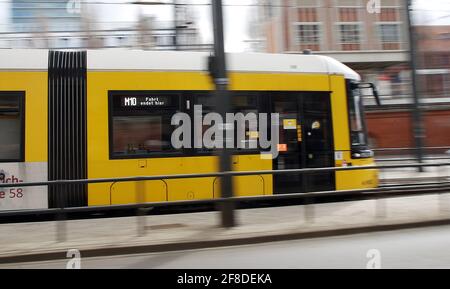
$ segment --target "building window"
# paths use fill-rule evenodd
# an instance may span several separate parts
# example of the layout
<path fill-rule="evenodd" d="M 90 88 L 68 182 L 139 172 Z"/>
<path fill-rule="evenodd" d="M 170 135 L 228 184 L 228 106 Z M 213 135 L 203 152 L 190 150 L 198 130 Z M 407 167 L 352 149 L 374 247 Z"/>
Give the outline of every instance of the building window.
<path fill-rule="evenodd" d="M 24 92 L 0 92 L 0 162 L 16 162 L 24 160 L 24 115 L 23 110 Z"/>
<path fill-rule="evenodd" d="M 112 91 L 110 94 L 110 115 L 111 119 L 110 136 L 110 154 L 112 158 L 134 158 L 171 153 L 177 152 L 171 145 L 171 134 L 176 127 L 171 125 L 171 119 L 173 115 L 179 111 L 180 100 L 180 96 L 177 94 L 150 92 L 124 92 Z"/>
<path fill-rule="evenodd" d="M 361 40 L 360 31 L 360 24 L 339 24 L 339 28 L 338 28 L 340 36 L 339 41 L 340 39 L 341 49 L 345 51 L 357 50 L 361 50 L 360 44 Z"/>
<path fill-rule="evenodd" d="M 319 44 L 320 42 L 320 25 L 318 24 L 298 24 L 297 27 L 297 44 L 301 45 L 304 44 Z"/>
<path fill-rule="evenodd" d="M 378 27 L 379 34 L 380 40 L 382 47 L 383 50 L 396 50 L 400 49 L 400 26 L 397 24 L 379 24 Z"/>
<path fill-rule="evenodd" d="M 340 42 L 343 44 L 359 44 L 361 40 L 360 37 L 360 25 L 358 24 L 341 24 L 339 25 L 340 37 Z"/>
<path fill-rule="evenodd" d="M 380 39 L 382 43 L 390 43 L 394 42 L 395 43 L 400 42 L 399 29 L 399 25 L 397 24 L 380 24 L 379 27 Z"/>

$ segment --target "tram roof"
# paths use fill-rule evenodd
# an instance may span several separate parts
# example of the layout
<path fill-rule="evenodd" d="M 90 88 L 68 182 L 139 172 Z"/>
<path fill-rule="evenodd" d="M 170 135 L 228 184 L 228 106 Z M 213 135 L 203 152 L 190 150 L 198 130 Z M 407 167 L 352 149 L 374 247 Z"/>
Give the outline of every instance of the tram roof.
<path fill-rule="evenodd" d="M 207 58 L 210 54 L 206 52 L 153 51 L 114 49 L 106 49 L 102 50 L 87 50 L 87 70 L 99 70 L 114 71 L 118 70 L 129 71 L 139 70 L 178 71 L 207 71 Z M 319 55 L 285 54 L 251 53 L 227 53 L 227 69 L 230 71 L 253 72 L 288 73 L 340 74 L 349 79 L 360 80 L 360 75 L 344 64 L 330 57 Z M 48 70 L 48 50 L 42 49 L 0 49 L 0 70 Z"/>

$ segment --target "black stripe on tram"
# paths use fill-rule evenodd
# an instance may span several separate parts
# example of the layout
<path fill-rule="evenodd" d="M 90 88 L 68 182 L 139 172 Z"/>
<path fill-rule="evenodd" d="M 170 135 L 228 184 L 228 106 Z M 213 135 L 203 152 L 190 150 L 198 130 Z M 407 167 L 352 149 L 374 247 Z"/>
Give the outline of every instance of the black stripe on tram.
<path fill-rule="evenodd" d="M 75 52 L 49 51 L 48 87 L 48 180 L 74 180 L 87 178 L 87 145 L 86 110 L 86 83 L 87 57 L 85 51 Z M 87 185 L 77 185 L 49 187 L 49 207 L 53 208 L 64 206 L 70 207 L 87 205 Z"/>

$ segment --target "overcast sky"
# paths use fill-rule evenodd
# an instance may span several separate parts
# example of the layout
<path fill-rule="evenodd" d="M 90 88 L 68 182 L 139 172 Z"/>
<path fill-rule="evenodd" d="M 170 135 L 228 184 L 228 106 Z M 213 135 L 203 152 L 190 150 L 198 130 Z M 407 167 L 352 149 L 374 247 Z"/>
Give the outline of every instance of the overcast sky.
<path fill-rule="evenodd" d="M 450 25 L 450 0 L 416 0 L 414 7 L 415 11 L 416 9 L 415 16 L 415 22 L 422 25 Z"/>
<path fill-rule="evenodd" d="M 227 51 L 239 52 L 246 49 L 245 40 L 249 40 L 248 27 L 249 20 L 257 8 L 248 4 L 254 3 L 254 0 L 223 0 L 224 5 L 225 28 L 226 47 Z M 413 0 L 415 13 L 413 21 L 418 24 L 425 25 L 450 25 L 450 0 Z M 201 27 L 203 37 L 205 42 L 212 42 L 212 34 L 210 6 L 197 5 L 200 4 L 209 3 L 209 0 L 177 0 L 180 2 L 198 4 L 194 6 L 195 12 L 198 17 L 198 26 Z M 141 12 L 148 14 L 158 14 L 158 18 L 169 21 L 173 19 L 173 13 L 170 6 L 138 6 L 134 5 L 132 14 L 135 15 Z M 123 15 L 123 9 L 119 7 L 114 7 L 115 11 L 102 11 L 103 15 Z M 173 0 L 158 0 L 169 2 Z M 120 2 L 122 0 L 112 0 Z"/>
<path fill-rule="evenodd" d="M 140 13 L 151 15 L 158 15 L 158 19 L 164 21 L 171 21 L 173 18 L 172 6 L 168 5 L 159 6 L 120 4 L 121 3 L 131 2 L 133 0 L 80 0 L 84 2 L 97 2 L 118 3 L 116 4 L 106 4 L 88 5 L 94 11 L 98 22 L 122 22 L 135 21 Z M 246 45 L 244 41 L 249 40 L 248 29 L 249 20 L 255 13 L 256 6 L 244 6 L 255 2 L 252 0 L 223 0 L 225 5 L 224 9 L 225 19 L 225 28 L 226 47 L 227 51 L 239 52 L 245 49 Z M 450 0 L 415 0 L 414 8 L 415 12 L 414 22 L 418 24 L 427 25 L 450 25 Z M 211 6 L 198 4 L 210 3 L 210 0 L 177 0 L 183 3 L 192 3 L 196 4 L 194 10 L 198 17 L 197 24 L 201 29 L 204 42 L 212 42 Z M 10 14 L 10 6 L 7 0 L 0 0 L 0 27 L 6 25 L 6 20 Z M 170 2 L 173 0 L 151 0 L 162 2 Z"/>
<path fill-rule="evenodd" d="M 249 18 L 256 13 L 255 6 L 247 5 L 255 2 L 252 0 L 223 0 L 224 5 L 225 28 L 226 47 L 227 51 L 232 51 L 237 52 L 245 50 L 246 46 L 244 41 L 249 40 L 248 29 Z M 450 0 L 415 0 L 414 8 L 415 12 L 413 21 L 418 24 L 425 25 L 450 25 Z M 126 5 L 129 7 L 124 7 L 121 5 L 109 5 L 109 9 L 95 9 L 101 12 L 100 18 L 105 20 L 111 19 L 111 15 L 120 15 L 120 19 L 125 21 L 128 20 L 132 21 L 139 13 L 150 14 L 157 14 L 159 19 L 169 21 L 173 19 L 172 6 L 162 6 Z M 209 0 L 177 0 L 180 2 L 197 4 L 194 10 L 198 17 L 197 24 L 201 29 L 204 42 L 212 42 L 211 13 L 210 15 L 211 6 L 201 5 L 209 2 Z M 121 0 L 106 0 L 109 2 L 113 1 L 124 2 Z M 161 1 L 171 2 L 173 0 L 158 0 Z"/>

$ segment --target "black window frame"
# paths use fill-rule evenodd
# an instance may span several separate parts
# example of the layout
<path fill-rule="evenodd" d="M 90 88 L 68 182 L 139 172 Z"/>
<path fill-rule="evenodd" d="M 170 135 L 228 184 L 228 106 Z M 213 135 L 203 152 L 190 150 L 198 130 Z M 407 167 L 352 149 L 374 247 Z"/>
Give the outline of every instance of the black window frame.
<path fill-rule="evenodd" d="M 6 163 L 25 162 L 25 99 L 26 91 L 0 91 L 0 98 L 3 96 L 14 96 L 18 98 L 18 110 L 4 109 L 0 108 L 0 112 L 19 112 L 20 128 L 20 148 L 19 153 L 20 155 L 18 159 L 0 159 L 0 163 Z"/>
<path fill-rule="evenodd" d="M 152 96 L 165 95 L 178 95 L 179 99 L 179 103 L 178 110 L 189 115 L 193 121 L 193 109 L 194 105 L 198 105 L 198 98 L 201 96 L 209 96 L 214 99 L 214 91 L 204 90 L 117 90 L 109 90 L 108 93 L 108 154 L 110 160 L 146 159 L 157 158 L 182 157 L 211 156 L 217 154 L 218 149 L 197 149 L 193 147 L 193 138 L 191 141 L 191 148 L 184 148 L 172 151 L 158 151 L 145 154 L 129 155 L 120 155 L 114 154 L 114 129 L 113 125 L 114 111 L 114 103 L 113 98 L 119 96 L 135 96 L 152 94 Z M 230 91 L 231 97 L 236 96 L 255 96 L 257 99 L 257 105 L 258 113 L 267 112 L 267 105 L 268 91 Z M 258 154 L 262 151 L 259 147 L 255 149 L 232 149 L 233 155 L 247 155 Z M 194 125 L 191 128 L 191 135 L 194 136 Z M 187 100 L 190 104 L 190 109 L 187 108 Z"/>
<path fill-rule="evenodd" d="M 114 129 L 113 122 L 114 116 L 114 98 L 120 96 L 143 96 L 147 95 L 158 96 L 178 96 L 178 111 L 187 113 L 184 106 L 185 102 L 184 100 L 185 98 L 182 91 L 173 91 L 151 90 L 108 90 L 108 134 L 109 159 L 113 160 L 142 159 L 176 157 L 184 156 L 185 154 L 183 150 L 164 151 L 157 151 L 144 154 L 128 155 L 118 155 L 114 153 Z"/>

